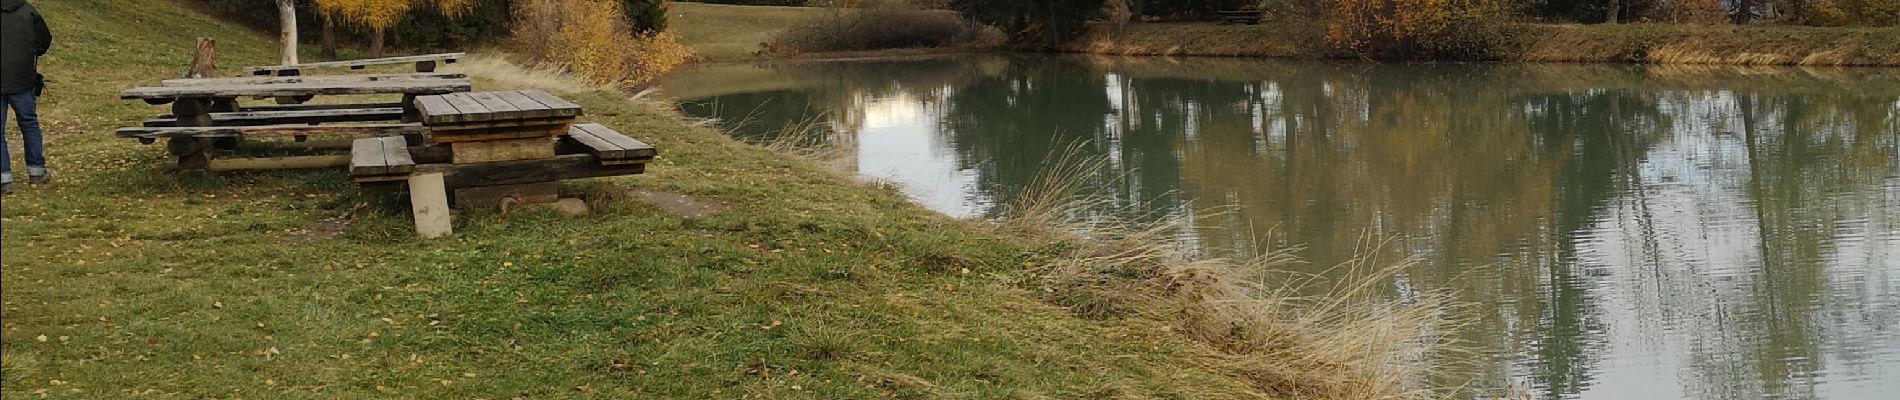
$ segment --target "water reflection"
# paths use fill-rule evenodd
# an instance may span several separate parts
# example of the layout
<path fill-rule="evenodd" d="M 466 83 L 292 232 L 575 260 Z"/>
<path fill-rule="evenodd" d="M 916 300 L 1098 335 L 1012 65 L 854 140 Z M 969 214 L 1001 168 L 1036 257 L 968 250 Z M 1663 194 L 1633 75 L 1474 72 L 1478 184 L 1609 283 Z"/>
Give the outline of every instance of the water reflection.
<path fill-rule="evenodd" d="M 723 126 L 743 136 L 765 140 L 800 125 L 821 127 L 817 140 L 849 149 L 850 163 L 867 176 L 895 181 L 921 203 L 952 215 L 983 216 L 1044 171 L 1050 154 L 1073 146 L 1110 162 L 1091 181 L 1115 202 L 1090 212 L 1128 216 L 1184 215 L 1201 217 L 1196 237 L 1213 253 L 1242 255 L 1298 246 L 1312 273 L 1364 252 L 1420 257 L 1426 264 L 1392 280 L 1394 285 L 1453 288 L 1483 313 L 1457 336 L 1492 353 L 1499 362 L 1474 373 L 1484 385 L 1526 387 L 1536 398 L 1876 399 L 1900 390 L 1900 153 L 1900 70 L 1822 71 L 1592 66 L 1315 64 L 1232 60 L 1091 59 L 975 56 L 931 60 L 722 67 L 682 74 L 665 83 L 687 114 L 721 118 Z"/>

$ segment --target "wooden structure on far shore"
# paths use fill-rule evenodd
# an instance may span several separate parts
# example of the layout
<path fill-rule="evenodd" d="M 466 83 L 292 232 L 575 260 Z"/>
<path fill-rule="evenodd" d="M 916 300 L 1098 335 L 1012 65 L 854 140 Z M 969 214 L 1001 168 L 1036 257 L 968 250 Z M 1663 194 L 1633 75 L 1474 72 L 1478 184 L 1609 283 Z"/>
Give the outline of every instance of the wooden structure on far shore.
<path fill-rule="evenodd" d="M 1249 25 L 1259 25 L 1264 19 L 1264 12 L 1256 10 L 1238 10 L 1234 11 L 1220 11 L 1221 24 L 1228 24 L 1243 23 Z"/>

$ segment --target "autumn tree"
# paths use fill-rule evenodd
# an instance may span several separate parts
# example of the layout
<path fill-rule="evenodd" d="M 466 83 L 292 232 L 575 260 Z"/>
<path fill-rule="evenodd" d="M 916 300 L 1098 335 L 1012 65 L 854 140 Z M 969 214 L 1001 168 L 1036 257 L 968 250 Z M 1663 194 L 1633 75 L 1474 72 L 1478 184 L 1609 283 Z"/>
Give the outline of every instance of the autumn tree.
<path fill-rule="evenodd" d="M 367 27 L 371 30 L 370 57 L 382 57 L 385 38 L 387 29 L 395 25 L 407 13 L 417 8 L 432 8 L 443 15 L 458 16 L 467 12 L 475 5 L 475 0 L 313 0 L 328 22 L 339 20 Z"/>

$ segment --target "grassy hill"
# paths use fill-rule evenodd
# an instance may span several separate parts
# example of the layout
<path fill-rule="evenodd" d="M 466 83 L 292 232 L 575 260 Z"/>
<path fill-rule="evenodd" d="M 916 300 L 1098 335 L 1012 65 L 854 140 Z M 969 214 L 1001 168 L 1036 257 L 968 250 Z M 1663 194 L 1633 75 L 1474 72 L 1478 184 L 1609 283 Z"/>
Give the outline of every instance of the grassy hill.
<path fill-rule="evenodd" d="M 272 36 L 240 28 L 168 0 L 51 0 L 37 2 L 59 39 L 41 67 L 53 82 L 42 104 L 55 185 L 17 188 L 0 206 L 4 310 L 0 339 L 0 389 L 8 398 L 37 394 L 81 399 L 154 395 L 170 398 L 1234 398 L 1256 397 L 1256 387 L 1210 352 L 1145 319 L 1083 320 L 1040 299 L 1021 271 L 1038 250 L 913 206 L 894 190 L 863 185 L 789 157 L 735 142 L 718 132 L 682 121 L 660 103 L 628 101 L 621 93 L 574 88 L 559 93 L 586 106 L 590 120 L 608 124 L 663 149 L 647 175 L 567 185 L 597 205 L 595 216 L 571 220 L 540 211 L 458 214 L 456 237 L 431 242 L 413 239 L 402 197 L 360 194 L 340 170 L 231 174 L 163 173 L 163 148 L 109 137 L 111 131 L 164 111 L 115 97 L 118 90 L 180 75 L 194 37 L 217 37 L 226 69 L 274 61 Z M 687 195 L 729 209 L 708 215 L 682 217 L 633 199 L 632 189 Z M 534 81 L 493 62 L 478 73 L 478 90 L 505 89 Z M 740 35 L 715 41 L 751 42 Z"/>
<path fill-rule="evenodd" d="M 669 24 L 670 29 L 680 36 L 682 42 L 694 50 L 702 60 L 712 62 L 753 59 L 763 43 L 768 42 L 780 32 L 799 27 L 839 11 L 825 8 L 802 7 L 753 6 L 676 2 L 671 5 Z"/>

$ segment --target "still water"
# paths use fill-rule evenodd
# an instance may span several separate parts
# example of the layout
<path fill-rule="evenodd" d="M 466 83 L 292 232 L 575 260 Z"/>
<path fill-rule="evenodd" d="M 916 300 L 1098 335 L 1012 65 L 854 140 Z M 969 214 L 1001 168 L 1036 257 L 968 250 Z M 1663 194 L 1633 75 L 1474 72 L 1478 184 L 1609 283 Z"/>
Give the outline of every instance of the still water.
<path fill-rule="evenodd" d="M 816 141 L 843 149 L 844 161 L 866 177 L 897 183 L 914 201 L 953 216 L 985 216 L 1044 171 L 1051 154 L 1071 148 L 1109 161 L 1093 185 L 1116 200 L 1098 212 L 1130 216 L 1189 216 L 1201 222 L 1193 237 L 1211 253 L 1242 255 L 1294 247 L 1314 273 L 1368 251 L 1416 257 L 1421 265 L 1389 279 L 1392 286 L 1456 290 L 1458 300 L 1475 304 L 1476 320 L 1455 336 L 1489 356 L 1474 375 L 1479 385 L 1515 387 L 1538 399 L 1900 399 L 1900 70 L 1828 70 L 1580 65 L 1379 65 L 1209 59 L 1109 59 L 985 55 L 917 60 L 708 67 L 671 76 L 664 87 L 688 115 L 718 118 L 722 127 L 753 140 L 816 127 Z"/>

